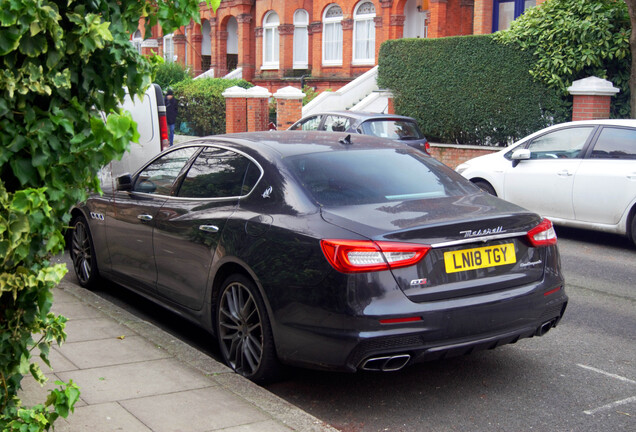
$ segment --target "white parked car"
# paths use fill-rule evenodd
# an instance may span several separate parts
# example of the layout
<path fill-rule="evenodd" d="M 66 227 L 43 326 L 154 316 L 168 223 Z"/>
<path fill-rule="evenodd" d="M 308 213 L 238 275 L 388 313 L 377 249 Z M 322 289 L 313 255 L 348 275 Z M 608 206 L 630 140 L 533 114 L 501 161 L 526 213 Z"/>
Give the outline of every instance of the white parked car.
<path fill-rule="evenodd" d="M 499 152 L 475 158 L 459 165 L 456 170 L 481 188 L 492 194 L 541 214 L 550 219 L 556 224 L 628 235 L 636 245 L 636 120 L 596 120 L 565 123 L 549 127 L 524 138 Z"/>

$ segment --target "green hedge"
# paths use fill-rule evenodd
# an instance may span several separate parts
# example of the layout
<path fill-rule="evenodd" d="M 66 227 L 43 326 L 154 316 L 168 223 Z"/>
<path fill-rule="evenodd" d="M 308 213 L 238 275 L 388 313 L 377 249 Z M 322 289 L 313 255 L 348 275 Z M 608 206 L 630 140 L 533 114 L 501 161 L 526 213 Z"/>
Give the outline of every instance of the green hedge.
<path fill-rule="evenodd" d="M 156 69 L 154 82 L 158 84 L 164 91 L 170 88 L 177 83 L 193 78 L 192 73 L 180 64 L 175 62 L 169 63 L 159 63 Z"/>
<path fill-rule="evenodd" d="M 534 62 L 531 54 L 494 42 L 491 35 L 429 39 L 412 39 L 390 40 L 382 44 L 379 57 L 379 87 L 392 90 L 395 96 L 396 113 L 415 117 L 429 141 L 438 142 L 483 145 L 503 145 L 551 124 L 571 119 L 571 104 L 563 100 L 556 92 L 533 80 L 528 71 Z"/>
<path fill-rule="evenodd" d="M 234 86 L 249 88 L 254 85 L 244 80 L 239 79 L 203 78 L 202 79 L 186 80 L 173 85 L 174 94 L 179 102 L 179 114 L 177 120 L 180 124 L 179 129 L 182 133 L 199 136 L 219 134 L 225 133 L 225 100 L 221 94 L 228 88 Z"/>

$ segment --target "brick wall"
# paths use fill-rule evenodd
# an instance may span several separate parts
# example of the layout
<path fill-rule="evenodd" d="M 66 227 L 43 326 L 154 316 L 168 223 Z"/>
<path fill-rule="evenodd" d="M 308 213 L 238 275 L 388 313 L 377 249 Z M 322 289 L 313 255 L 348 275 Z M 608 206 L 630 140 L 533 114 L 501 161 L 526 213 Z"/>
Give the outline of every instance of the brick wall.
<path fill-rule="evenodd" d="M 605 119 L 609 119 L 611 98 L 610 96 L 594 95 L 574 95 L 573 114 L 572 121 L 582 120 Z"/>
<path fill-rule="evenodd" d="M 430 154 L 436 159 L 454 169 L 460 164 L 470 159 L 480 156 L 493 153 L 501 150 L 503 148 L 491 147 L 456 145 L 435 144 L 431 144 Z"/>
<path fill-rule="evenodd" d="M 246 112 L 246 98 L 226 98 L 226 133 L 234 133 L 247 131 Z"/>

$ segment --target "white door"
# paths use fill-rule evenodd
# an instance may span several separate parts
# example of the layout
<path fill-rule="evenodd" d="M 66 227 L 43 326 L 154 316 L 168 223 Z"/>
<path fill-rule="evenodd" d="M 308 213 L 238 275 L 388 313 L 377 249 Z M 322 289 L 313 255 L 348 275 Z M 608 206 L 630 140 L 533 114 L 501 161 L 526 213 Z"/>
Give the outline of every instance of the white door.
<path fill-rule="evenodd" d="M 581 221 L 616 225 L 622 216 L 636 197 L 636 129 L 604 126 L 601 131 L 593 149 L 581 164 L 574 180 L 573 199 L 574 211 L 576 219 Z"/>
<path fill-rule="evenodd" d="M 505 173 L 503 198 L 544 216 L 565 219 L 574 219 L 574 211 L 572 197 L 574 177 L 581 163 L 581 153 L 595 126 L 569 127 L 549 132 L 534 139 L 525 147 L 531 151 L 531 159 L 520 161 L 516 167 L 510 166 Z"/>

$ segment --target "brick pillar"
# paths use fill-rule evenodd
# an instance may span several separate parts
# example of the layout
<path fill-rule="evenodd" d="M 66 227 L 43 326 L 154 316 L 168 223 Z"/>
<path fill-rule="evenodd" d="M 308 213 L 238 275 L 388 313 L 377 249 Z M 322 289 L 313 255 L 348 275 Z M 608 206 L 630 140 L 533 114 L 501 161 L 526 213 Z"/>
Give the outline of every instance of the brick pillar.
<path fill-rule="evenodd" d="M 308 46 L 310 47 L 309 54 L 310 58 L 309 60 L 312 70 L 312 76 L 319 77 L 323 75 L 322 64 L 322 21 L 314 21 L 309 24 L 308 31 L 311 44 Z"/>
<path fill-rule="evenodd" d="M 174 49 L 174 54 L 177 58 L 177 61 L 180 65 L 185 67 L 186 53 L 185 48 L 186 50 L 186 36 L 182 34 L 177 34 L 175 33 L 173 37 Z"/>
<path fill-rule="evenodd" d="M 447 26 L 447 0 L 429 0 L 429 6 L 430 18 L 428 30 L 428 38 L 437 38 L 446 36 Z"/>
<path fill-rule="evenodd" d="M 614 87 L 611 82 L 597 77 L 590 77 L 575 81 L 567 90 L 573 95 L 573 121 L 584 120 L 608 119 L 610 114 L 611 97 L 620 91 L 619 89 Z"/>
<path fill-rule="evenodd" d="M 388 103 L 386 111 L 387 114 L 396 114 L 395 110 L 394 101 L 394 96 L 392 92 L 388 90 L 379 90 L 379 93 L 380 97 L 386 97 L 388 102 Z"/>
<path fill-rule="evenodd" d="M 294 24 L 282 24 L 278 26 L 280 42 L 279 49 L 279 75 L 282 79 L 286 70 L 293 70 L 293 46 Z"/>
<path fill-rule="evenodd" d="M 193 70 L 195 77 L 205 71 L 202 70 L 202 62 L 201 53 L 203 36 L 200 34 L 196 34 L 191 36 L 192 45 L 193 49 L 191 50 L 192 54 L 188 59 Z M 198 26 L 198 30 L 200 31 L 200 26 Z"/>
<path fill-rule="evenodd" d="M 474 13 L 473 24 L 473 34 L 487 34 L 492 32 L 493 22 L 493 0 L 475 0 L 473 9 Z"/>
<path fill-rule="evenodd" d="M 242 69 L 242 78 L 248 81 L 252 81 L 255 73 L 255 65 L 252 59 L 251 42 L 253 31 L 251 25 L 253 18 L 250 14 L 241 14 L 236 17 L 238 22 L 238 36 L 239 50 L 238 67 Z"/>
<path fill-rule="evenodd" d="M 247 100 L 246 104 L 247 108 L 247 130 L 248 132 L 268 130 L 269 118 L 269 98 L 272 94 L 264 87 L 255 86 L 247 90 L 246 94 Z"/>
<path fill-rule="evenodd" d="M 234 86 L 225 90 L 221 95 L 225 98 L 226 106 L 226 133 L 234 133 L 247 131 L 247 101 L 246 103 L 247 90 L 241 87 Z"/>
<path fill-rule="evenodd" d="M 341 20 L 343 39 L 342 64 L 341 71 L 347 76 L 351 76 L 352 55 L 353 47 L 353 34 L 354 20 L 349 18 Z"/>
<path fill-rule="evenodd" d="M 302 91 L 293 87 L 290 86 L 280 89 L 273 95 L 277 102 L 277 123 L 276 125 L 278 130 L 285 130 L 302 117 L 302 100 L 305 95 Z"/>

